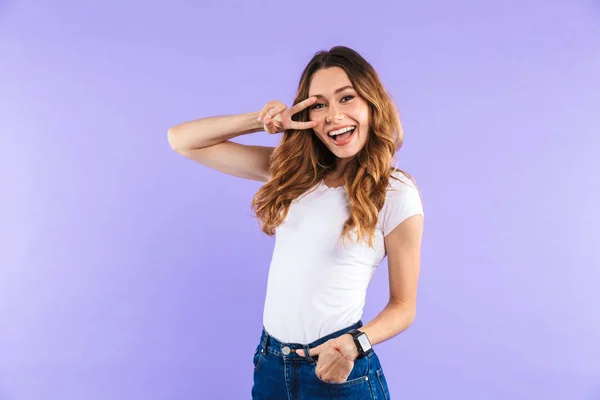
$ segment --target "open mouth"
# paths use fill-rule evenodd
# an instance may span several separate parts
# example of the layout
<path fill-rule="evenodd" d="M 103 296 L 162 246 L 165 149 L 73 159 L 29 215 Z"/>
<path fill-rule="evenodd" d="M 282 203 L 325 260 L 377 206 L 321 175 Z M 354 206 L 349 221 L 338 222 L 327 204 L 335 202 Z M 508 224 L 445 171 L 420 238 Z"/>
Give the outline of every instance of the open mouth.
<path fill-rule="evenodd" d="M 331 138 L 336 145 L 344 145 L 350 142 L 356 130 L 356 126 L 351 126 L 349 127 L 343 128 L 335 131 L 329 132 L 328 136 Z"/>

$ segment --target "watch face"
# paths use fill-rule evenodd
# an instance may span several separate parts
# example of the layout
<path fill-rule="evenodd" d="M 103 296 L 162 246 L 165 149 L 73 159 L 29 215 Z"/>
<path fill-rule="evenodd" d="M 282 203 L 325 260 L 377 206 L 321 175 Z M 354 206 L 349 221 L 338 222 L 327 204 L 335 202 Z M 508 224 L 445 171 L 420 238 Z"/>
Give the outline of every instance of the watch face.
<path fill-rule="evenodd" d="M 357 337 L 357 339 L 361 346 L 364 352 L 366 352 L 371 349 L 371 344 L 366 334 L 363 333 Z"/>

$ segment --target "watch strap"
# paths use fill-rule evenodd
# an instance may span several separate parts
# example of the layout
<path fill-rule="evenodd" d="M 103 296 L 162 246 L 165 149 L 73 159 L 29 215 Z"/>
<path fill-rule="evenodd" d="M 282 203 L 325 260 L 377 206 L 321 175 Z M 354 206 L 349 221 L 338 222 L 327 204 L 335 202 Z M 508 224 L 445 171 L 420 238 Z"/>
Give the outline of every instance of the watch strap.
<path fill-rule="evenodd" d="M 360 343 L 357 339 L 358 336 L 365 333 L 357 329 L 352 330 L 347 333 L 350 334 L 353 338 L 356 347 L 358 351 L 358 358 L 362 357 L 365 353 L 365 352 Z"/>

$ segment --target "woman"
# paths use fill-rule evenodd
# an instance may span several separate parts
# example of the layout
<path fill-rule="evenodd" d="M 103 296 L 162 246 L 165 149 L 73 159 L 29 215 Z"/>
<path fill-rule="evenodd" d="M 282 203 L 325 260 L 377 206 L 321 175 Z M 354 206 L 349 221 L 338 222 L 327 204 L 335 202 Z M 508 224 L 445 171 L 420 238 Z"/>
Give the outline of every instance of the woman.
<path fill-rule="evenodd" d="M 263 318 L 264 329 L 254 355 L 253 399 L 390 399 L 381 364 L 372 346 L 392 338 L 409 327 L 415 316 L 423 221 L 423 209 L 419 192 L 410 177 L 392 166 L 395 153 L 402 144 L 402 131 L 396 108 L 371 65 L 354 50 L 339 45 L 329 51 L 318 52 L 303 71 L 293 108 L 289 109 L 279 101 L 268 102 L 260 112 L 202 119 L 181 124 L 170 129 L 168 137 L 172 148 L 184 156 L 215 169 L 235 176 L 266 182 L 255 195 L 252 206 L 266 234 L 277 234 L 269 274 Z M 361 320 L 367 289 L 375 270 L 386 255 L 388 259 L 390 296 L 388 304 L 373 320 L 364 325 Z M 229 141 L 234 137 L 263 130 L 271 134 L 285 132 L 279 147 L 248 146 Z"/>

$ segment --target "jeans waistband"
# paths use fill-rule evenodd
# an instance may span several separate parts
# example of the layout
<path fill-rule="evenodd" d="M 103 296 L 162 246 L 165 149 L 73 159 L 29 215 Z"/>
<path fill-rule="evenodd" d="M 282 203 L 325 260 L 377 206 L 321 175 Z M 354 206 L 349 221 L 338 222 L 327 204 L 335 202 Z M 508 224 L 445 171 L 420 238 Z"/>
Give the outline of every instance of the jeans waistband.
<path fill-rule="evenodd" d="M 280 341 L 269 334 L 263 326 L 260 344 L 262 354 L 269 352 L 276 355 L 286 355 L 283 350 L 284 347 L 288 347 L 292 354 L 295 354 L 293 350 L 301 349 L 305 349 L 305 354 L 309 354 L 308 350 L 328 341 L 329 340 L 342 335 L 354 329 L 362 328 L 363 324 L 361 319 L 357 323 L 325 336 L 309 344 L 289 343 L 285 343 Z"/>

